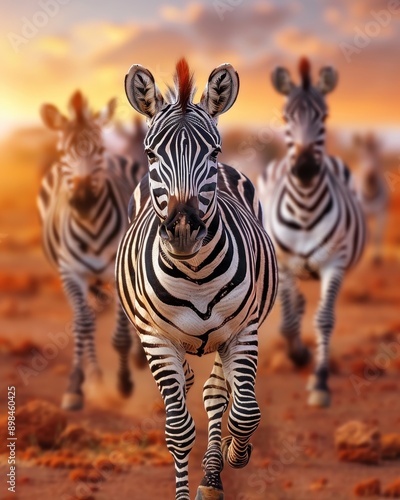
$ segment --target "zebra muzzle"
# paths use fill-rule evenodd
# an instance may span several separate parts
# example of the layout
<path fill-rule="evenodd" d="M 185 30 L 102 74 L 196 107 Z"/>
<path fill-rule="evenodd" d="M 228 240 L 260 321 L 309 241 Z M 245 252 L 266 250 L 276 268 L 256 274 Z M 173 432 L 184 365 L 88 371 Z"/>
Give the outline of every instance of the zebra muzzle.
<path fill-rule="evenodd" d="M 159 233 L 162 240 L 169 254 L 175 258 L 182 260 L 190 258 L 197 254 L 201 247 L 203 240 L 207 233 L 206 226 L 196 214 L 188 214 L 180 212 L 171 220 L 167 220 L 161 225 Z"/>
<path fill-rule="evenodd" d="M 320 169 L 320 165 L 317 161 L 315 157 L 314 152 L 312 147 L 308 147 L 301 151 L 296 157 L 291 169 L 291 173 L 300 180 L 303 184 L 309 184 L 315 176 L 319 175 Z"/>
<path fill-rule="evenodd" d="M 79 212 L 83 218 L 95 205 L 98 199 L 94 193 L 91 187 L 91 181 L 89 176 L 75 179 L 74 183 L 74 187 L 71 195 L 69 201 L 70 205 Z"/>

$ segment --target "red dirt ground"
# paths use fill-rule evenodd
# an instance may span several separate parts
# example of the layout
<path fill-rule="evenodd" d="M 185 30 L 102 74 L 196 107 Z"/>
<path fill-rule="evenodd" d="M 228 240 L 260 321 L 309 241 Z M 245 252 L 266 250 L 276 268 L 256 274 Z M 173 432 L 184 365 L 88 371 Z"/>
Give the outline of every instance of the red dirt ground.
<path fill-rule="evenodd" d="M 334 445 L 334 429 L 350 420 L 359 420 L 377 425 L 382 434 L 400 433 L 400 288 L 400 232 L 398 210 L 392 210 L 384 262 L 380 267 L 372 267 L 368 253 L 361 264 L 346 279 L 337 307 L 337 322 L 332 342 L 332 406 L 328 409 L 310 409 L 305 405 L 307 371 L 295 372 L 284 357 L 278 335 L 279 303 L 260 331 L 260 354 L 257 393 L 263 419 L 253 439 L 254 450 L 250 465 L 242 470 L 225 469 L 222 476 L 227 500 L 291 499 L 295 500 L 324 499 L 341 500 L 353 498 L 356 483 L 375 478 L 380 481 L 382 491 L 400 478 L 400 459 L 383 460 L 377 465 L 339 462 Z M 63 468 L 63 460 L 51 460 L 59 455 L 59 451 L 30 450 L 34 458 L 18 449 L 17 494 L 8 494 L 5 488 L 6 458 L 4 446 L 0 454 L 1 498 L 64 500 L 78 498 L 133 500 L 173 499 L 174 495 L 174 472 L 164 442 L 148 443 L 148 436 L 161 436 L 164 420 L 157 389 L 148 369 L 135 372 L 136 391 L 127 402 L 118 397 L 115 387 L 117 357 L 110 344 L 113 321 L 112 307 L 98 316 L 97 344 L 105 381 L 102 387 L 86 387 L 87 399 L 85 410 L 78 413 L 66 413 L 68 424 L 78 425 L 95 433 L 100 440 L 75 450 L 77 461 L 71 468 Z M 16 385 L 18 408 L 35 398 L 58 405 L 65 387 L 72 351 L 72 340 L 25 383 L 20 374 L 21 366 L 32 367 L 33 358 L 32 349 L 45 350 L 51 341 L 49 335 L 69 329 L 70 312 L 53 272 L 44 260 L 39 244 L 39 231 L 34 212 L 16 211 L 2 245 L 0 283 L 0 381 L 0 416 L 6 412 L 6 385 Z M 201 461 L 206 445 L 207 422 L 202 405 L 201 388 L 211 368 L 212 356 L 191 359 L 196 375 L 196 382 L 188 397 L 188 405 L 196 421 L 197 437 L 190 461 L 190 483 L 192 498 L 202 477 Z M 313 338 L 312 317 L 318 298 L 318 283 L 306 283 L 307 310 L 303 325 L 304 336 L 311 344 Z M 99 475 L 95 471 L 99 458 L 110 458 L 113 451 L 123 451 L 121 462 L 116 469 Z M 128 452 L 135 457 L 129 464 L 119 439 L 125 431 L 134 431 L 141 439 L 140 444 Z M 397 343 L 399 350 L 382 371 L 378 368 L 383 358 L 377 355 L 391 342 Z M 12 226 L 25 226 L 25 231 L 14 236 Z M 37 465 L 37 453 L 47 465 Z"/>

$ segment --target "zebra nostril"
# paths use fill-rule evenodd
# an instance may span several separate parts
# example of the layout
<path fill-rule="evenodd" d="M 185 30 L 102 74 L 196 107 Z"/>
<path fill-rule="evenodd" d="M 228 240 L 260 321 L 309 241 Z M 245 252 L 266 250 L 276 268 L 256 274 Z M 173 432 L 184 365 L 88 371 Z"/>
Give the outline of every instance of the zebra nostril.
<path fill-rule="evenodd" d="M 159 233 L 160 237 L 164 240 L 168 240 L 169 238 L 166 226 L 165 224 L 161 224 L 159 231 Z"/>
<path fill-rule="evenodd" d="M 198 232 L 195 238 L 196 242 L 197 241 L 204 239 L 207 233 L 207 231 L 206 227 L 203 222 L 199 227 L 198 230 Z"/>

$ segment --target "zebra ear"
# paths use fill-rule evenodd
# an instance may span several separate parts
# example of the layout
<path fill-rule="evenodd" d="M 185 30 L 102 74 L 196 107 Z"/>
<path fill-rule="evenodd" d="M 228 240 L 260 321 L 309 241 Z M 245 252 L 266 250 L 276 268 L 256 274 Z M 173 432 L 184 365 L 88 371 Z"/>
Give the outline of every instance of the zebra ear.
<path fill-rule="evenodd" d="M 331 66 L 327 66 L 322 68 L 319 73 L 319 80 L 317 84 L 317 88 L 322 94 L 326 94 L 332 91 L 336 87 L 338 80 L 338 74 L 336 70 Z"/>
<path fill-rule="evenodd" d="M 200 101 L 201 106 L 209 113 L 211 117 L 216 118 L 221 114 L 229 110 L 236 100 L 239 90 L 239 77 L 237 73 L 230 64 L 222 64 L 213 70 L 210 75 L 206 86 Z"/>
<path fill-rule="evenodd" d="M 125 78 L 125 91 L 128 99 L 133 108 L 140 113 L 145 115 L 149 118 L 151 118 L 157 114 L 161 108 L 164 102 L 164 100 L 156 84 L 153 76 L 151 72 L 142 66 L 137 64 L 138 65 L 132 65 L 128 73 Z"/>
<path fill-rule="evenodd" d="M 115 112 L 117 105 L 117 100 L 116 98 L 112 98 L 107 104 L 100 112 L 95 114 L 95 119 L 96 117 L 98 121 L 101 126 L 102 126 L 108 123 L 112 118 Z"/>
<path fill-rule="evenodd" d="M 53 130 L 60 130 L 64 128 L 68 121 L 66 117 L 62 115 L 59 111 L 54 105 L 50 104 L 43 104 L 40 109 L 41 117 L 45 125 L 49 128 Z"/>
<path fill-rule="evenodd" d="M 276 91 L 284 95 L 288 95 L 294 87 L 289 71 L 283 67 L 276 67 L 273 71 L 271 75 L 272 83 Z"/>

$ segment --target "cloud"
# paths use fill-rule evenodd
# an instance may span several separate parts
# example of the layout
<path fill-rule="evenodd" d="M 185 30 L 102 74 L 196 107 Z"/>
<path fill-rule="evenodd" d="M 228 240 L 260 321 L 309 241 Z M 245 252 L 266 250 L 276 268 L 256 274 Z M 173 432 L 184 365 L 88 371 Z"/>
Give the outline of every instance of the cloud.
<path fill-rule="evenodd" d="M 277 47 L 281 49 L 285 52 L 291 55 L 302 56 L 300 55 L 313 56 L 324 54 L 328 57 L 332 56 L 336 49 L 336 46 L 330 42 L 325 41 L 311 33 L 306 32 L 294 27 L 290 27 L 276 34 L 275 40 Z"/>
<path fill-rule="evenodd" d="M 222 22 L 211 3 L 187 3 L 183 8 L 178 8 L 171 3 L 156 11 L 151 21 L 128 20 L 119 23 L 101 20 L 73 24 L 54 35 L 42 30 L 15 54 L 6 39 L 0 40 L 0 56 L 2 60 L 1 105 L 6 117 L 38 117 L 38 108 L 43 101 L 53 102 L 63 109 L 71 93 L 79 87 L 89 96 L 91 104 L 98 110 L 114 94 L 119 98 L 126 118 L 131 111 L 124 95 L 123 83 L 124 75 L 132 63 L 144 64 L 151 70 L 163 90 L 170 83 L 176 60 L 185 55 L 195 72 L 200 94 L 212 68 L 223 62 L 231 62 L 240 73 L 241 87 L 239 98 L 229 115 L 228 121 L 261 122 L 268 119 L 274 109 L 281 107 L 282 99 L 274 92 L 270 83 L 270 70 L 278 64 L 294 68 L 300 55 L 309 55 L 316 71 L 323 64 L 334 64 L 340 71 L 340 86 L 331 99 L 337 116 L 344 120 L 370 119 L 387 120 L 394 112 L 392 103 L 397 101 L 396 83 L 399 77 L 396 37 L 398 33 L 400 14 L 363 49 L 348 64 L 340 48 L 339 42 L 353 43 L 354 27 L 359 25 L 363 29 L 370 16 L 370 9 L 379 10 L 380 1 L 355 12 L 349 1 L 340 0 L 333 6 L 309 13 L 304 3 L 243 2 L 238 6 L 226 11 Z M 370 111 L 374 108 L 376 115 L 373 119 Z"/>
<path fill-rule="evenodd" d="M 160 8 L 160 13 L 162 19 L 169 22 L 186 23 L 192 23 L 196 19 L 203 9 L 202 5 L 198 3 L 191 3 L 186 5 L 184 9 L 180 9 L 174 6 L 170 5 L 165 5 Z"/>

